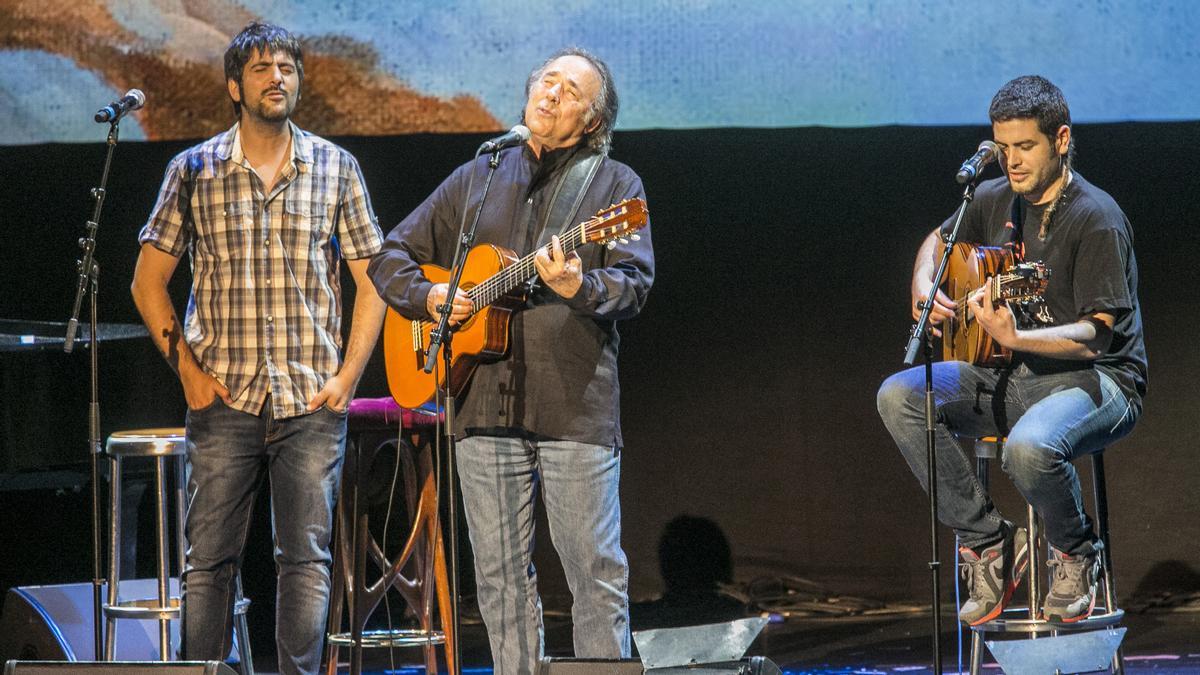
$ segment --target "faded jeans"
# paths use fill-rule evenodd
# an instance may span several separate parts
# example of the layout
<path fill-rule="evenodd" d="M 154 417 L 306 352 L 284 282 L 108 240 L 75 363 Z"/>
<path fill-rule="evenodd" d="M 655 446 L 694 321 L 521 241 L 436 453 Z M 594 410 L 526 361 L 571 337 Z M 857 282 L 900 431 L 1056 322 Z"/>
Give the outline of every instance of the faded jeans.
<path fill-rule="evenodd" d="M 535 673 L 544 651 L 542 613 L 533 560 L 535 495 L 540 485 L 553 543 L 560 557 L 573 598 L 572 616 L 575 656 L 581 658 L 622 658 L 630 656 L 627 585 L 628 565 L 620 543 L 619 481 L 620 453 L 615 447 L 565 441 L 470 435 L 457 443 L 457 462 L 474 557 L 478 600 L 489 638 L 496 675 L 523 675 Z"/>
<path fill-rule="evenodd" d="M 232 608 L 236 583 L 256 494 L 265 476 L 270 479 L 274 555 L 278 575 L 276 637 L 280 673 L 316 673 L 319 669 L 330 586 L 330 540 L 334 508 L 346 435 L 346 415 L 324 407 L 310 414 L 274 420 L 269 400 L 258 417 L 231 409 L 218 399 L 207 408 L 187 412 L 188 504 L 186 516 L 187 557 L 183 578 L 182 654 L 186 660 L 225 660 L 231 649 Z"/>
<path fill-rule="evenodd" d="M 1046 536 L 1053 547 L 1069 555 L 1090 555 L 1100 548 L 1091 520 L 1084 511 L 1079 479 L 1071 460 L 1102 450 L 1131 432 L 1140 411 L 1140 404 L 1131 402 L 1110 377 L 1097 369 L 1038 375 L 1023 364 L 1009 370 L 999 371 L 955 361 L 934 363 L 933 378 L 939 521 L 957 531 L 961 544 L 977 550 L 1003 537 L 1005 523 L 975 475 L 973 462 L 953 438 L 1007 435 L 1001 465 L 1028 503 L 1038 511 L 1045 523 Z M 923 488 L 928 489 L 924 403 L 924 368 L 915 367 L 890 376 L 879 389 L 877 405 L 882 419 Z"/>

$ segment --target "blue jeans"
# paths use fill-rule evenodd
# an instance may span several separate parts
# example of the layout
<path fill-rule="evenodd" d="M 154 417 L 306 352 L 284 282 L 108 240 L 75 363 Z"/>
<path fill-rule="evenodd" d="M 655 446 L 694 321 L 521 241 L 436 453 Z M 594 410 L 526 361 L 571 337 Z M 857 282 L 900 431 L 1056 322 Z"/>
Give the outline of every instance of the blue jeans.
<path fill-rule="evenodd" d="M 569 441 L 535 440 L 514 437 L 470 436 L 457 443 L 457 463 L 475 562 L 478 602 L 488 633 L 496 675 L 534 674 L 544 649 L 541 605 L 533 562 L 535 493 L 540 485 L 554 546 L 560 557 L 573 598 L 572 616 L 575 656 L 582 658 L 624 658 L 630 655 L 627 584 L 629 567 L 620 544 L 619 481 L 620 457 L 618 448 Z"/>
<path fill-rule="evenodd" d="M 319 668 L 330 585 L 330 534 L 346 434 L 346 414 L 323 408 L 308 415 L 274 420 L 269 400 L 258 417 L 228 408 L 219 398 L 206 408 L 187 412 L 188 501 L 185 530 L 188 547 L 183 578 L 182 656 L 189 660 L 224 660 L 231 650 L 232 606 L 237 575 L 245 545 L 255 496 L 265 475 L 270 479 L 274 555 L 278 575 L 276 637 L 280 673 L 316 673 Z"/>
<path fill-rule="evenodd" d="M 939 520 L 956 531 L 962 545 L 978 549 L 1002 538 L 1005 522 L 975 476 L 974 462 L 955 441 L 955 436 L 970 438 L 991 435 L 1007 435 L 1001 465 L 1025 499 L 1042 515 L 1048 540 L 1053 547 L 1069 555 L 1091 554 L 1099 549 L 1097 536 L 1083 507 L 1080 483 L 1071 460 L 1103 449 L 1131 432 L 1141 407 L 1131 402 L 1110 377 L 1095 369 L 1037 375 L 1023 364 L 1009 370 L 999 371 L 959 362 L 934 363 L 933 377 Z M 881 417 L 922 487 L 928 490 L 925 427 L 923 366 L 893 374 L 880 388 L 877 401 Z"/>

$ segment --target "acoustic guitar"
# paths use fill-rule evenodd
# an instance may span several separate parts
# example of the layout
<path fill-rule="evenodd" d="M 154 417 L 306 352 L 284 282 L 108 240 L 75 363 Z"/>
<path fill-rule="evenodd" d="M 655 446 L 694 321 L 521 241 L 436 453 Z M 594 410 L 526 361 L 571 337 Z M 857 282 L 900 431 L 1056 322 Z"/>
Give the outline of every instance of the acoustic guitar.
<path fill-rule="evenodd" d="M 977 322 L 967 303 L 967 299 L 987 281 L 987 292 L 995 306 L 1007 301 L 1019 319 L 1031 312 L 1020 304 L 1039 304 L 1050 277 L 1050 269 L 1041 262 L 1019 262 L 1010 248 L 978 246 L 959 242 L 952 251 L 943 290 L 957 305 L 955 317 L 942 325 L 944 359 L 963 361 L 985 367 L 1003 367 L 1011 362 L 1011 350 L 998 345 Z"/>
<path fill-rule="evenodd" d="M 519 259 L 513 251 L 493 244 L 479 244 L 468 252 L 460 285 L 470 298 L 473 306 L 471 315 L 454 329 L 449 380 L 450 395 L 459 396 L 479 363 L 498 360 L 507 353 L 509 345 L 509 321 L 513 313 L 524 306 L 528 282 L 536 276 L 535 251 Z M 408 408 L 421 406 L 433 398 L 437 389 L 445 384 L 447 375 L 439 363 L 431 374 L 424 371 L 432 331 L 439 322 L 428 318 L 410 320 L 389 307 L 386 315 L 383 332 L 385 365 L 390 392 L 399 405 Z M 558 236 L 564 253 L 569 253 L 589 242 L 611 246 L 638 238 L 636 231 L 647 225 L 648 217 L 645 201 L 640 198 L 631 198 L 601 210 L 592 218 Z M 424 275 L 434 283 L 449 282 L 451 271 L 434 265 L 421 265 Z"/>

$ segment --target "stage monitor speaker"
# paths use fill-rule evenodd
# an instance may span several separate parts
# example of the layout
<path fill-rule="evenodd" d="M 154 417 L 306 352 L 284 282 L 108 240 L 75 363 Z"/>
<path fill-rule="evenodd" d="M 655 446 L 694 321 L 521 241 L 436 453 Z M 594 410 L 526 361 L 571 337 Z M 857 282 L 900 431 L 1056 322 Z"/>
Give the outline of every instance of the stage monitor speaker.
<path fill-rule="evenodd" d="M 236 675 L 234 671 L 226 665 L 217 661 L 197 662 L 71 662 L 8 661 L 4 668 L 4 675 L 125 675 L 131 673 L 145 673 L 145 675 Z"/>
<path fill-rule="evenodd" d="M 0 614 L 0 663 L 10 660 L 37 661 L 94 661 L 97 656 L 94 651 L 92 583 L 26 586 L 9 589 Z M 134 662 L 159 662 L 158 620 L 118 620 L 115 660 Z M 151 598 L 157 595 L 157 581 L 153 579 L 131 579 L 120 582 L 122 598 Z M 179 621 L 170 621 L 171 645 L 177 650 L 179 645 Z M 170 582 L 170 593 L 178 597 L 178 580 L 173 578 Z M 235 638 L 231 659 L 240 659 Z"/>
<path fill-rule="evenodd" d="M 539 664 L 538 675 L 643 675 L 644 670 L 640 661 L 636 659 L 586 659 L 564 658 L 546 658 Z"/>

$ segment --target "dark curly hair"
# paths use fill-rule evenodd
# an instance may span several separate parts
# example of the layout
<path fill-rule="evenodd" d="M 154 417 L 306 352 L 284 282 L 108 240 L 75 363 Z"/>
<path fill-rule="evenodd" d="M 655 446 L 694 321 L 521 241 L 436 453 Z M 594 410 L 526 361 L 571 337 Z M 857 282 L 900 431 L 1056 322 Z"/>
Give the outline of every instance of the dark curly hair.
<path fill-rule="evenodd" d="M 993 98 L 989 107 L 989 118 L 993 123 L 1019 119 L 1036 119 L 1039 130 L 1053 143 L 1061 126 L 1071 126 L 1070 110 L 1060 89 L 1044 77 L 1037 75 L 1026 75 L 1014 79 L 1003 85 Z M 1067 155 L 1068 165 L 1074 156 L 1074 138 L 1072 137 Z"/>

